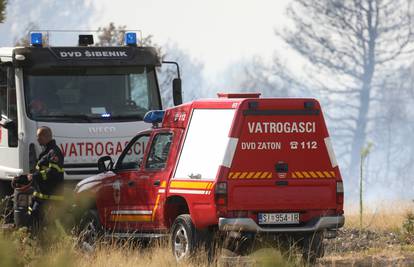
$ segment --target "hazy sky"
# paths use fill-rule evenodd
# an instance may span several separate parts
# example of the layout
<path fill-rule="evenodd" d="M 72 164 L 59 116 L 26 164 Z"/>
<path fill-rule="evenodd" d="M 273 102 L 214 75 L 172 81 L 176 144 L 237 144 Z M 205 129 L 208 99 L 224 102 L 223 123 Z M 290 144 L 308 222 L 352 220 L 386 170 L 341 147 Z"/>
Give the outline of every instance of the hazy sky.
<path fill-rule="evenodd" d="M 93 0 L 98 8 L 99 15 L 95 18 L 93 27 L 104 25 L 112 21 L 120 25 L 126 25 L 132 29 L 140 29 L 145 34 L 153 34 L 156 42 L 163 44 L 167 42 L 175 42 L 183 49 L 187 51 L 195 58 L 205 63 L 205 71 L 209 76 L 219 73 L 228 65 L 257 54 L 266 57 L 271 57 L 275 49 L 281 45 L 274 34 L 275 27 L 282 26 L 285 21 L 285 9 L 289 0 L 169 0 L 134 0 L 120 0 L 116 1 L 110 0 Z"/>
<path fill-rule="evenodd" d="M 10 0 L 6 14 L 6 21 L 0 25 L 0 46 L 9 46 L 26 34 L 28 24 L 33 23 L 42 30 L 59 29 L 71 30 L 88 29 L 93 30 L 113 22 L 117 25 L 127 25 L 128 29 L 140 29 L 145 35 L 152 34 L 156 43 L 162 45 L 169 43 L 175 43 L 181 49 L 188 52 L 191 56 L 204 64 L 205 73 L 210 80 L 217 76 L 223 75 L 223 70 L 233 63 L 238 63 L 255 55 L 259 55 L 270 59 L 277 48 L 280 53 L 285 45 L 275 37 L 274 30 L 287 24 L 285 12 L 289 0 L 116 0 L 73 0 L 67 1 L 45 0 Z M 53 39 L 56 44 L 59 40 Z"/>

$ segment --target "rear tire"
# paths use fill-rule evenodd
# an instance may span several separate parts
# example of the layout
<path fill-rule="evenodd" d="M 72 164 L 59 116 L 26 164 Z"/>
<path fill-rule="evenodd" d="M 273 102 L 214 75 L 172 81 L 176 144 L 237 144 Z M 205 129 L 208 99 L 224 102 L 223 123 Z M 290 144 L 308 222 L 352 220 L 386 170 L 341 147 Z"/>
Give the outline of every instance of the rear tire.
<path fill-rule="evenodd" d="M 88 251 L 93 250 L 97 247 L 96 246 L 102 237 L 103 235 L 103 228 L 100 222 L 98 213 L 96 209 L 91 209 L 86 211 L 80 222 L 79 226 L 78 237 L 78 243 L 81 248 Z"/>
<path fill-rule="evenodd" d="M 323 240 L 323 232 L 318 232 L 310 234 L 309 234 L 304 237 L 302 246 L 303 260 L 307 263 L 311 264 L 315 264 L 318 257 L 319 258 L 320 258 L 324 256 L 324 249 L 325 251 Z"/>
<path fill-rule="evenodd" d="M 175 220 L 172 227 L 171 236 L 171 242 L 172 252 L 175 257 L 177 261 L 180 261 L 191 258 L 194 254 L 199 245 L 202 240 L 201 236 L 196 229 L 193 223 L 189 214 L 184 214 L 178 216 Z"/>

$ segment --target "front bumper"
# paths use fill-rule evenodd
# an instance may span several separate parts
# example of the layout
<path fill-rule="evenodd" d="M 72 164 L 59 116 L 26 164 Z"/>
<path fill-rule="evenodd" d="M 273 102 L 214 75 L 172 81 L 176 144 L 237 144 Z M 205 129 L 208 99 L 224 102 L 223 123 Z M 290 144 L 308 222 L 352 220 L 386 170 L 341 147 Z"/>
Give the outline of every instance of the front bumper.
<path fill-rule="evenodd" d="M 312 221 L 307 224 L 303 226 L 291 227 L 262 227 L 257 224 L 253 219 L 249 218 L 219 218 L 219 230 L 222 231 L 254 232 L 259 233 L 279 233 L 302 232 L 310 232 L 321 231 L 327 229 L 336 229 L 341 228 L 344 224 L 345 220 L 344 216 L 340 215 L 341 216 L 334 216 L 320 217 L 319 219 Z"/>

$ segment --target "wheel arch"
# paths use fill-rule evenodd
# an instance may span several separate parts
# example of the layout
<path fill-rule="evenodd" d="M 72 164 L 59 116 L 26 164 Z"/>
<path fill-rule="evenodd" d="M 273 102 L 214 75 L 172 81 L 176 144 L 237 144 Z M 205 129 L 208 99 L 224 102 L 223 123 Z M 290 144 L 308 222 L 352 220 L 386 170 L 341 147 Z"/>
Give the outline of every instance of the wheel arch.
<path fill-rule="evenodd" d="M 191 210 L 187 200 L 182 196 L 176 195 L 171 195 L 173 196 L 168 196 L 165 202 L 164 209 L 164 218 L 166 226 L 169 228 L 173 225 L 175 219 L 180 215 L 185 214 L 190 214 L 191 216 Z"/>

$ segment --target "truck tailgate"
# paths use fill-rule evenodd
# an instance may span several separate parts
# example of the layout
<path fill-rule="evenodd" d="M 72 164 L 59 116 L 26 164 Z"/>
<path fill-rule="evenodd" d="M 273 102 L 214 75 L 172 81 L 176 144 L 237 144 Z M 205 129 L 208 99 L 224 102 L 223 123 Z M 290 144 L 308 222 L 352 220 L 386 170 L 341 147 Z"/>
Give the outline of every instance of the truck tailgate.
<path fill-rule="evenodd" d="M 236 121 L 240 121 L 239 127 L 234 127 L 232 134 L 237 141 L 234 155 L 227 179 L 228 188 L 227 205 L 228 210 L 271 211 L 296 211 L 314 209 L 319 209 L 323 210 L 336 208 L 336 181 L 341 177 L 332 150 L 329 137 L 319 104 L 315 99 L 292 99 L 288 100 L 268 99 L 257 99 L 240 107 L 238 112 Z"/>

